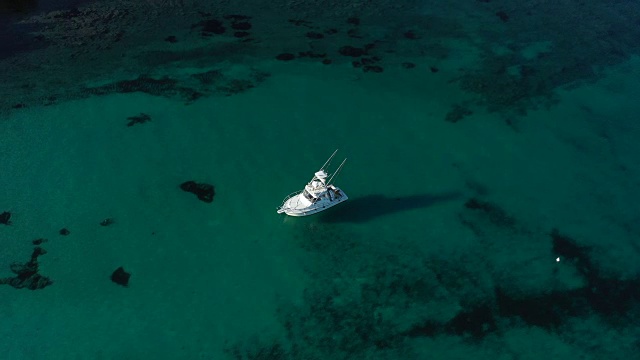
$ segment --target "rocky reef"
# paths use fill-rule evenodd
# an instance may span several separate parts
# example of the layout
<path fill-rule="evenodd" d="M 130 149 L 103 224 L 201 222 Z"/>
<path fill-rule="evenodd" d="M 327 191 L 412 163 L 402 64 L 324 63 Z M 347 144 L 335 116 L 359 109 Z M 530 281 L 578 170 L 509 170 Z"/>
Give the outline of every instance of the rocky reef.
<path fill-rule="evenodd" d="M 38 257 L 47 253 L 48 252 L 39 246 L 35 246 L 29 261 L 25 263 L 11 263 L 10 270 L 16 275 L 13 277 L 0 278 L 0 284 L 6 284 L 18 289 L 25 288 L 31 290 L 36 290 L 43 289 L 54 282 L 49 278 L 40 274 L 39 273 Z M 37 243 L 43 242 L 42 240 Z"/>
<path fill-rule="evenodd" d="M 112 273 L 111 277 L 111 281 L 119 285 L 126 287 L 128 287 L 129 282 L 131 275 L 130 273 L 126 272 L 122 266 L 120 266 Z"/>
<path fill-rule="evenodd" d="M 10 225 L 11 223 L 10 218 L 11 220 L 11 213 L 7 211 L 5 211 L 0 214 L 0 224 L 6 225 Z"/>
<path fill-rule="evenodd" d="M 143 124 L 150 121 L 151 117 L 147 114 L 143 113 L 141 113 L 138 115 L 127 117 L 127 120 L 129 120 L 128 124 L 127 122 L 127 127 L 129 127 L 133 126 L 137 124 Z"/>
<path fill-rule="evenodd" d="M 191 193 L 197 196 L 197 198 L 207 203 L 211 203 L 213 201 L 215 194 L 215 188 L 213 185 L 204 183 L 198 183 L 194 181 L 186 181 L 179 186 L 183 191 Z"/>

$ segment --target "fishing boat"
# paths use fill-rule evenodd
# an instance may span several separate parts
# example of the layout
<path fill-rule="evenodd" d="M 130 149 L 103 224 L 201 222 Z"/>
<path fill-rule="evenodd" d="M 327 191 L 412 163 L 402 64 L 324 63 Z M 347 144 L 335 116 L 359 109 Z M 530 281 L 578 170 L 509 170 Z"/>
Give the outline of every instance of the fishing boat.
<path fill-rule="evenodd" d="M 346 161 L 346 157 L 334 173 L 329 174 L 328 168 L 331 162 L 338 150 L 336 150 L 320 169 L 315 173 L 313 177 L 304 188 L 303 190 L 294 192 L 287 196 L 280 207 L 277 210 L 278 215 L 283 213 L 290 216 L 305 216 L 315 214 L 330 208 L 347 200 L 347 195 L 339 188 L 333 184 L 333 181 L 342 168 Z"/>

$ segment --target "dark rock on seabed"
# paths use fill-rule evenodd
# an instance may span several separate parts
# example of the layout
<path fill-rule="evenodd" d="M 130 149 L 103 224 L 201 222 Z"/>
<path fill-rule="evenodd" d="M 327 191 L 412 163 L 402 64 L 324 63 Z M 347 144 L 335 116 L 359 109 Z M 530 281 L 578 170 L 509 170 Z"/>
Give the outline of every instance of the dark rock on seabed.
<path fill-rule="evenodd" d="M 324 38 L 324 35 L 322 33 L 312 32 L 307 32 L 306 35 L 307 38 L 312 39 L 320 39 Z"/>
<path fill-rule="evenodd" d="M 303 52 L 299 52 L 298 55 L 299 57 L 320 58 L 324 58 L 328 55 L 325 53 L 315 53 L 311 51 L 307 51 Z"/>
<path fill-rule="evenodd" d="M 507 13 L 503 11 L 497 11 L 495 15 L 503 22 L 507 22 L 509 19 L 509 17 Z"/>
<path fill-rule="evenodd" d="M 109 226 L 115 223 L 114 219 L 112 218 L 106 218 L 100 222 L 100 225 L 104 227 Z"/>
<path fill-rule="evenodd" d="M 191 27 L 200 27 L 202 36 L 210 36 L 213 34 L 220 35 L 225 33 L 226 29 L 223 25 L 221 21 L 214 19 L 208 19 L 195 24 Z"/>
<path fill-rule="evenodd" d="M 215 190 L 214 186 L 209 184 L 203 183 L 197 183 L 194 181 L 186 181 L 179 186 L 183 191 L 192 193 L 196 195 L 199 199 L 205 202 L 210 203 L 212 202 L 215 194 Z"/>
<path fill-rule="evenodd" d="M 376 65 L 365 65 L 363 68 L 363 72 L 369 72 L 380 73 L 384 71 L 383 67 Z"/>
<path fill-rule="evenodd" d="M 126 272 L 122 266 L 120 266 L 112 273 L 111 277 L 111 281 L 117 284 L 122 286 L 127 287 L 130 279 L 131 275 L 130 273 Z"/>
<path fill-rule="evenodd" d="M 14 277 L 0 278 L 0 284 L 7 284 L 17 289 L 26 288 L 30 290 L 35 290 L 42 289 L 52 284 L 54 282 L 47 277 L 43 276 L 38 273 L 39 269 L 38 260 L 39 256 L 47 253 L 45 250 L 38 246 L 36 246 L 32 253 L 31 258 L 28 262 L 23 264 L 19 263 L 15 263 L 11 264 L 10 269 L 16 276 Z"/>
<path fill-rule="evenodd" d="M 490 222 L 497 226 L 508 227 L 513 227 L 516 222 L 514 218 L 509 215 L 501 208 L 498 205 L 488 201 L 483 201 L 475 198 L 471 198 L 465 202 L 464 206 L 468 209 L 481 212 L 486 215 Z"/>
<path fill-rule="evenodd" d="M 445 120 L 449 122 L 455 123 L 461 120 L 465 117 L 473 114 L 473 112 L 467 108 L 458 104 L 454 104 L 451 109 L 446 115 Z M 473 208 L 477 203 L 472 201 L 466 205 L 468 209 L 469 208 Z"/>
<path fill-rule="evenodd" d="M 289 61 L 295 59 L 295 55 L 290 53 L 283 53 L 276 56 L 276 59 L 282 61 Z"/>
<path fill-rule="evenodd" d="M 0 214 L 0 224 L 9 225 L 11 224 L 10 217 L 11 219 L 11 213 L 6 211 Z"/>
<path fill-rule="evenodd" d="M 251 29 L 252 27 L 251 23 L 247 22 L 234 22 L 231 27 L 235 30 L 240 30 L 245 31 Z"/>
<path fill-rule="evenodd" d="M 358 26 L 360 23 L 360 19 L 356 17 L 351 17 L 347 19 L 347 23 L 351 25 Z"/>
<path fill-rule="evenodd" d="M 201 82 L 202 84 L 207 85 L 213 84 L 218 81 L 222 80 L 224 78 L 224 74 L 219 70 L 212 70 L 204 72 L 193 74 L 190 76 Z"/>
<path fill-rule="evenodd" d="M 238 14 L 229 14 L 222 17 L 227 20 L 238 21 L 243 21 L 250 20 L 251 18 L 251 16 L 244 15 Z"/>
<path fill-rule="evenodd" d="M 39 238 L 32 241 L 33 246 L 34 245 L 41 245 L 43 243 L 48 241 L 48 240 L 43 238 Z"/>
<path fill-rule="evenodd" d="M 407 39 L 414 40 L 419 39 L 419 37 L 414 31 L 410 30 L 408 31 L 407 31 L 402 35 Z"/>
<path fill-rule="evenodd" d="M 403 62 L 402 65 L 403 68 L 406 69 L 412 69 L 416 67 L 416 65 L 414 63 L 410 62 Z"/>
<path fill-rule="evenodd" d="M 360 35 L 359 34 L 358 29 L 353 28 L 355 29 L 350 29 L 347 31 L 347 35 L 352 38 L 360 39 L 364 37 Z"/>
<path fill-rule="evenodd" d="M 144 113 L 140 113 L 140 115 L 132 116 L 127 118 L 128 122 L 127 126 L 130 127 L 137 124 L 142 124 L 147 122 L 151 120 L 150 116 Z"/>
<path fill-rule="evenodd" d="M 250 33 L 246 31 L 237 31 L 235 32 L 234 33 L 234 37 L 238 38 L 242 38 L 246 37 L 250 35 Z"/>
<path fill-rule="evenodd" d="M 351 46 L 344 46 L 339 49 L 339 53 L 344 56 L 359 57 L 365 54 L 365 50 L 364 49 Z"/>

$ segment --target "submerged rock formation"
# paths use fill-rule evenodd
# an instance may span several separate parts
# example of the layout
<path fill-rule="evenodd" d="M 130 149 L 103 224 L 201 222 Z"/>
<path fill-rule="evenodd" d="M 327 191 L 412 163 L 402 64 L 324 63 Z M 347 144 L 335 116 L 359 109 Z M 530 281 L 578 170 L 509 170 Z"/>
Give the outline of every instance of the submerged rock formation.
<path fill-rule="evenodd" d="M 104 227 L 109 226 L 115 223 L 115 220 L 112 218 L 106 218 L 100 222 L 100 225 Z"/>
<path fill-rule="evenodd" d="M 48 253 L 43 248 L 36 246 L 33 251 L 30 260 L 24 264 L 16 263 L 11 264 L 10 269 L 17 276 L 4 278 L 0 278 L 0 284 L 7 284 L 18 289 L 25 288 L 32 290 L 42 289 L 52 284 L 53 282 L 50 278 L 43 276 L 38 273 L 39 269 L 38 260 L 39 256 Z"/>
<path fill-rule="evenodd" d="M 6 211 L 0 214 L 0 224 L 9 225 L 11 224 L 10 217 L 11 219 L 11 213 Z"/>
<path fill-rule="evenodd" d="M 214 186 L 209 184 L 203 183 L 197 183 L 193 181 L 186 181 L 179 186 L 184 191 L 189 192 L 194 194 L 201 200 L 208 203 L 212 202 L 215 194 L 215 190 Z"/>
<path fill-rule="evenodd" d="M 130 279 L 131 275 L 130 273 L 126 272 L 122 266 L 120 266 L 112 273 L 111 277 L 111 281 L 119 285 L 127 287 Z"/>
<path fill-rule="evenodd" d="M 142 124 L 147 122 L 151 120 L 151 118 L 148 114 L 142 113 L 139 114 L 141 115 L 131 116 L 126 119 L 130 121 L 127 124 L 128 128 L 136 124 Z"/>

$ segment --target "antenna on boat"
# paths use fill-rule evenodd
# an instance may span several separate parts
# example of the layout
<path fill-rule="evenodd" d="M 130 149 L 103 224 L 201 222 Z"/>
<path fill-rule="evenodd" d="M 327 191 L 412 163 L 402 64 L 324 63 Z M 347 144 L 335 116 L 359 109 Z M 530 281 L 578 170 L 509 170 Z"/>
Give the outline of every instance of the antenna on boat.
<path fill-rule="evenodd" d="M 337 152 L 338 150 L 337 148 L 330 157 L 321 168 L 320 170 L 323 170 L 330 162 Z"/>
<path fill-rule="evenodd" d="M 345 163 L 347 159 L 345 158 L 336 171 L 335 171 L 327 182 L 327 184 L 331 184 L 334 178 L 340 171 Z"/>

